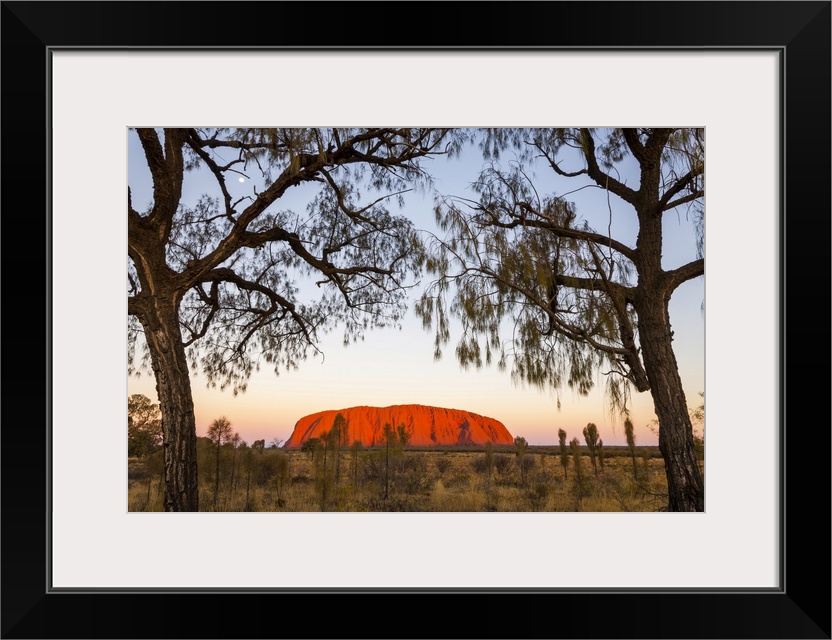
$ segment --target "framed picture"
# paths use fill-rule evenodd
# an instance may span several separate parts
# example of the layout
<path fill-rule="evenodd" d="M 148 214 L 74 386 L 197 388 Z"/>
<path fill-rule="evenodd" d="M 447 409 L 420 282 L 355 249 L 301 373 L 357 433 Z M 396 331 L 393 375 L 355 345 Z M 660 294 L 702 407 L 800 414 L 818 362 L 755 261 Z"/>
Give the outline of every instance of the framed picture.
<path fill-rule="evenodd" d="M 829 354 L 827 331 L 811 331 L 819 309 L 828 312 L 829 272 L 830 2 L 813 2 L 358 3 L 228 2 L 3 2 L 4 101 L 6 345 L 26 345 L 20 355 L 8 348 L 2 441 L 2 635 L 9 638 L 120 637 L 409 637 L 830 638 L 829 428 L 813 426 L 827 413 L 828 377 L 807 370 L 804 345 Z M 421 126 L 703 126 L 708 137 L 706 225 L 706 391 L 709 405 L 705 513 L 413 514 L 353 514 L 129 513 L 125 499 L 124 253 L 127 227 L 119 210 L 127 183 L 127 127 L 374 125 L 403 123 Z M 397 609 L 403 617 L 400 629 L 381 622 Z M 808 495 L 821 514 L 806 510 Z"/>

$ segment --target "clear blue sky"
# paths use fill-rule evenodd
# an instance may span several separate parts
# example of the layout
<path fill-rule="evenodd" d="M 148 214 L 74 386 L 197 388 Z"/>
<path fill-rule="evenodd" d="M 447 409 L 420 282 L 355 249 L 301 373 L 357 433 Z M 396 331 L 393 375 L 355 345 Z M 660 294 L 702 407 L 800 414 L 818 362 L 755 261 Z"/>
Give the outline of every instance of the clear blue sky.
<path fill-rule="evenodd" d="M 508 373 L 491 369 L 463 371 L 456 362 L 452 347 L 459 333 L 453 334 L 443 360 L 433 360 L 433 333 L 424 330 L 411 308 L 401 330 L 387 329 L 370 331 L 363 342 L 344 347 L 339 333 L 325 335 L 320 345 L 325 357 L 312 356 L 296 370 L 275 375 L 269 364 L 251 379 L 247 392 L 236 397 L 229 391 L 207 390 L 204 377 L 192 372 L 197 431 L 202 436 L 213 419 L 224 414 L 244 439 L 287 440 L 298 418 L 317 411 L 361 405 L 382 406 L 413 403 L 463 409 L 501 420 L 512 434 L 523 436 L 532 444 L 556 444 L 558 428 L 578 438 L 587 422 L 595 422 L 606 445 L 624 444 L 622 421 L 607 411 L 603 397 L 603 377 L 598 374 L 595 392 L 586 398 L 562 389 L 560 411 L 552 393 L 514 385 Z M 671 300 L 671 321 L 675 335 L 674 345 L 689 405 L 698 405 L 704 386 L 704 278 L 682 284 Z M 578 214 L 598 230 L 606 229 L 612 207 L 612 235 L 633 246 L 637 230 L 634 213 L 625 203 L 599 189 L 574 190 L 584 184 L 555 178 L 549 170 L 541 172 L 537 184 L 560 194 L 571 192 L 568 198 L 576 203 Z M 478 150 L 474 149 L 459 159 L 433 159 L 427 166 L 437 179 L 436 188 L 443 194 L 476 198 L 468 188 L 484 163 Z M 664 262 L 665 269 L 680 265 L 697 257 L 692 221 L 681 211 L 666 216 Z M 130 132 L 128 168 L 134 206 L 141 211 L 150 201 L 150 178 L 142 151 L 135 134 Z M 655 418 L 649 393 L 633 395 L 632 417 L 638 444 L 655 444 L 657 439 L 647 426 Z M 431 195 L 408 194 L 403 214 L 411 218 L 418 228 L 436 233 Z M 213 179 L 201 172 L 187 174 L 182 202 L 191 204 L 206 191 L 213 191 Z M 128 378 L 128 393 L 143 393 L 156 401 L 155 382 L 149 371 L 140 378 Z M 250 172 L 247 180 L 229 182 L 233 197 L 245 196 L 260 185 L 260 176 Z M 280 209 L 305 208 L 308 193 L 300 188 L 275 204 Z M 637 185 L 637 175 L 624 174 L 621 180 Z M 417 298 L 422 288 L 412 291 L 412 301 Z"/>

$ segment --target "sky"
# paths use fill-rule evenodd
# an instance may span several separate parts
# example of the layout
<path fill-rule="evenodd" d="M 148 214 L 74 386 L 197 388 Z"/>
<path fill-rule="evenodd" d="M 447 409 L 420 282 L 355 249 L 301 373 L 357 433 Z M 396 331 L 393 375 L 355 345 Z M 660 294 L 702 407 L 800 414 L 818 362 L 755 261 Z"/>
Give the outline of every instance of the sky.
<path fill-rule="evenodd" d="M 245 392 L 234 396 L 230 390 L 208 389 L 204 375 L 191 371 L 197 434 L 205 435 L 212 420 L 224 415 L 244 440 L 286 441 L 300 418 L 319 411 L 364 405 L 383 406 L 411 403 L 466 410 L 502 421 L 513 436 L 522 436 L 532 445 L 556 445 L 558 429 L 565 429 L 569 438 L 582 438 L 582 430 L 590 421 L 596 424 L 605 445 L 625 445 L 622 417 L 610 413 L 603 396 L 604 378 L 597 373 L 595 389 L 586 397 L 565 389 L 560 390 L 561 405 L 558 410 L 555 392 L 514 384 L 508 371 L 500 372 L 496 367 L 462 370 L 452 353 L 459 331 L 453 332 L 441 360 L 434 361 L 434 333 L 423 328 L 411 305 L 400 329 L 374 329 L 367 332 L 364 341 L 344 347 L 339 331 L 324 336 L 319 346 L 324 355 L 311 353 L 296 371 L 282 371 L 277 375 L 268 363 L 252 376 Z M 704 390 L 704 277 L 679 286 L 670 301 L 670 319 L 675 334 L 674 345 L 688 403 L 692 407 L 702 402 L 698 394 Z M 612 235 L 633 247 L 637 230 L 631 207 L 599 189 L 574 190 L 580 185 L 544 170 L 534 182 L 549 192 L 564 194 L 576 204 L 579 218 L 585 218 L 597 229 L 606 229 L 612 208 Z M 430 160 L 429 171 L 437 178 L 436 188 L 444 194 L 475 198 L 469 187 L 484 163 L 478 149 L 472 148 L 459 158 Z M 693 226 L 681 210 L 666 214 L 663 266 L 670 269 L 697 258 Z M 134 206 L 141 212 L 151 202 L 151 182 L 146 162 L 135 132 L 128 133 L 128 178 Z M 633 393 L 631 409 L 637 444 L 657 444 L 657 435 L 653 432 L 655 416 L 649 393 Z M 411 192 L 400 214 L 410 217 L 417 228 L 440 234 L 435 225 L 432 196 Z M 200 170 L 186 174 L 182 203 L 191 204 L 212 187 L 213 179 Z M 155 379 L 150 371 L 127 378 L 127 394 L 144 394 L 156 402 Z M 245 180 L 228 183 L 233 197 L 247 196 L 262 185 L 258 175 L 250 172 Z M 305 208 L 308 194 L 298 189 L 274 204 L 280 209 Z M 414 301 L 431 278 L 427 275 L 411 293 Z M 638 183 L 637 175 L 622 173 L 622 181 L 633 186 Z"/>

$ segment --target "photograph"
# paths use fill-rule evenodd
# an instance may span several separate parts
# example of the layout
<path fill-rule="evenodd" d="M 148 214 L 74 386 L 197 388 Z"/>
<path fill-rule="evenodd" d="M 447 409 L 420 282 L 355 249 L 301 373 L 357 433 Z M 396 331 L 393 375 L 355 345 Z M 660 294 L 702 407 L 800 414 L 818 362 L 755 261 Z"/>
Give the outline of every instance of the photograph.
<path fill-rule="evenodd" d="M 0 638 L 484 638 L 831 639 L 829 375 L 806 358 L 829 350 L 828 314 L 830 285 L 830 105 L 832 1 L 824 0 L 725 2 L 487 2 L 481 3 L 1 1 L 3 68 L 4 427 L 1 431 Z"/>
<path fill-rule="evenodd" d="M 128 131 L 128 327 L 130 367 L 126 420 L 130 511 L 704 511 L 704 275 L 705 129 L 696 127 L 570 128 L 139 128 Z"/>

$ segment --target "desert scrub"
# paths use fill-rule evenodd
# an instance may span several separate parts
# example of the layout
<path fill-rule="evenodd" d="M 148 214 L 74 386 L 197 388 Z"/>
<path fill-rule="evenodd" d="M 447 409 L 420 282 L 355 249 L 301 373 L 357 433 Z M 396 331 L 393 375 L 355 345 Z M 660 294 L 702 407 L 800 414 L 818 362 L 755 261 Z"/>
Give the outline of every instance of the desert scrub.
<path fill-rule="evenodd" d="M 200 510 L 211 511 L 218 478 L 217 511 L 233 512 L 260 511 L 309 512 L 324 510 L 337 512 L 388 511 L 459 512 L 557 512 L 586 511 L 641 512 L 662 510 L 668 498 L 663 461 L 655 447 L 637 447 L 637 477 L 633 478 L 633 461 L 629 447 L 605 447 L 605 469 L 596 478 L 583 446 L 570 453 L 568 475 L 563 470 L 558 447 L 529 447 L 519 465 L 514 450 L 494 449 L 490 479 L 485 447 L 470 447 L 445 450 L 411 449 L 398 451 L 386 461 L 383 449 L 341 450 L 340 473 L 336 479 L 333 450 L 327 454 L 326 501 L 322 503 L 323 450 L 316 452 L 314 460 L 309 451 L 242 448 L 236 453 L 230 448 L 221 451 L 218 477 L 216 471 L 216 446 L 203 447 L 207 471 L 200 475 L 200 490 L 206 497 Z M 128 461 L 128 510 L 132 512 L 163 511 L 164 484 L 160 469 L 152 455 Z M 520 464 L 526 465 L 526 483 L 523 487 Z M 389 489 L 385 500 L 385 471 Z M 580 476 L 574 462 L 580 460 Z"/>

